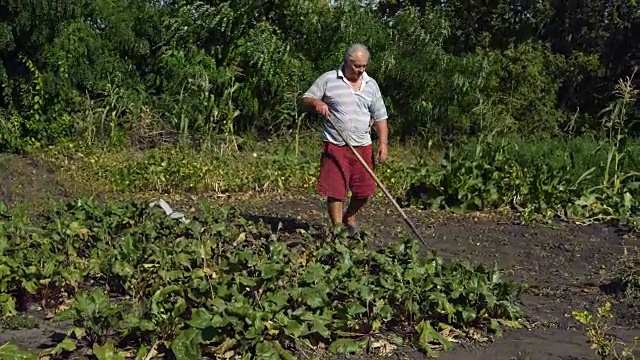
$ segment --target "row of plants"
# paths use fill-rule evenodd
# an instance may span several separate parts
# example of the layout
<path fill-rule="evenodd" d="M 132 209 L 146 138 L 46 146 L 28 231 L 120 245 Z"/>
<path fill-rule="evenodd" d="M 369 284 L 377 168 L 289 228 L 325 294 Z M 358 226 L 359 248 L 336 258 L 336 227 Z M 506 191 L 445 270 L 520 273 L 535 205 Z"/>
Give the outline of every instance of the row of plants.
<path fill-rule="evenodd" d="M 471 141 L 472 146 L 450 148 L 437 171 L 424 167 L 419 181 L 407 191 L 407 201 L 424 207 L 460 210 L 483 210 L 507 207 L 528 216 L 535 215 L 547 218 L 559 217 L 588 222 L 616 222 L 633 227 L 640 225 L 640 151 L 629 137 L 625 121 L 637 102 L 638 92 L 631 77 L 620 81 L 616 90 L 617 99 L 602 111 L 602 135 L 588 141 L 566 142 L 564 147 L 556 145 L 561 141 L 544 139 L 535 145 L 524 143 L 517 138 L 490 134 Z"/>
<path fill-rule="evenodd" d="M 355 353 L 366 349 L 380 351 L 404 344 L 413 344 L 429 354 L 450 348 L 459 338 L 479 331 L 499 334 L 504 326 L 520 327 L 523 314 L 514 302 L 522 287 L 503 280 L 499 271 L 457 262 L 445 262 L 434 253 L 421 254 L 416 243 L 408 239 L 392 247 L 376 250 L 369 249 L 365 240 L 350 240 L 342 233 L 273 233 L 266 225 L 248 221 L 232 208 L 213 208 L 205 201 L 184 222 L 168 217 L 159 207 L 151 207 L 145 202 L 97 202 L 92 199 L 78 199 L 63 204 L 35 219 L 0 204 L 0 308 L 4 316 L 12 316 L 35 302 L 58 318 L 72 323 L 66 337 L 55 346 L 40 353 L 55 359 L 70 355 L 93 356 L 100 360 L 132 358 L 149 359 L 159 354 L 178 359 L 200 359 L 204 357 L 289 359 L 308 353 Z M 2 349 L 5 355 L 18 350 L 8 345 Z"/>
<path fill-rule="evenodd" d="M 281 141 L 257 149 L 249 148 L 240 152 L 224 152 L 202 151 L 191 148 L 169 146 L 145 151 L 137 154 L 127 150 L 116 151 L 92 148 L 54 148 L 35 156 L 49 164 L 70 183 L 90 187 L 90 191 L 138 194 L 147 192 L 165 194 L 214 194 L 255 193 L 272 194 L 297 193 L 310 194 L 315 187 L 320 164 L 321 143 L 317 134 L 306 136 L 303 140 L 305 151 L 297 155 L 286 149 L 286 145 Z M 418 177 L 413 167 L 408 166 L 412 160 L 413 154 L 399 147 L 392 147 L 392 156 L 387 163 L 377 165 L 376 173 L 393 193 L 400 194 Z"/>
<path fill-rule="evenodd" d="M 602 112 L 602 136 L 522 138 L 499 131 L 459 142 L 448 148 L 430 148 L 420 144 L 411 147 L 397 143 L 392 144 L 389 162 L 378 165 L 376 171 L 379 178 L 402 205 L 414 205 L 425 208 L 458 211 L 473 211 L 507 209 L 519 213 L 525 220 L 561 218 L 584 222 L 615 222 L 632 227 L 639 226 L 640 194 L 640 144 L 626 134 L 625 119 L 637 102 L 638 90 L 633 87 L 631 77 L 619 83 L 617 91 L 618 99 Z M 220 140 L 218 150 L 203 151 L 189 147 L 167 146 L 141 152 L 90 148 L 60 147 L 40 154 L 41 158 L 52 163 L 70 184 L 84 184 L 94 193 L 141 194 L 221 194 L 240 193 L 291 194 L 296 193 L 313 194 L 320 163 L 320 136 L 315 133 L 299 138 L 295 144 L 286 139 L 262 142 L 238 137 L 237 146 L 229 147 L 230 141 Z M 377 197 L 385 196 L 380 190 Z"/>
<path fill-rule="evenodd" d="M 508 137 L 487 137 L 446 151 L 441 162 L 425 157 L 415 159 L 391 158 L 388 162 L 377 167 L 378 176 L 388 189 L 405 205 L 460 211 L 488 210 L 506 208 L 528 215 L 539 215 L 547 218 L 559 216 L 579 220 L 591 219 L 603 221 L 619 219 L 628 225 L 633 225 L 638 211 L 636 202 L 638 158 L 640 147 L 635 141 L 624 145 L 582 138 L 565 141 L 554 139 L 541 140 L 535 143 Z M 318 156 L 300 156 L 271 153 L 212 154 L 183 148 L 168 147 L 149 151 L 137 156 L 131 156 L 130 152 L 88 151 L 83 150 L 63 151 L 48 154 L 44 158 L 49 161 L 74 184 L 85 183 L 96 191 L 136 194 L 148 192 L 164 194 L 222 194 L 251 192 L 270 194 L 311 194 L 315 187 L 319 165 Z"/>

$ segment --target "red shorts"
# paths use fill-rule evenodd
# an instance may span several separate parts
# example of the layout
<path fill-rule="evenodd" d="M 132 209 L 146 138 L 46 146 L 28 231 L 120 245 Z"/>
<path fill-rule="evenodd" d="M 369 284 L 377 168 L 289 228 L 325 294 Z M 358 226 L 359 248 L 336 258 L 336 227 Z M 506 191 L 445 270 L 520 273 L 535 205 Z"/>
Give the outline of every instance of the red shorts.
<path fill-rule="evenodd" d="M 376 190 L 376 185 L 375 181 L 348 146 L 338 146 L 329 142 L 323 142 L 320 173 L 316 190 L 320 195 L 344 200 L 347 196 L 347 190 L 351 190 L 353 196 L 357 198 L 365 198 L 374 195 Z M 373 145 L 354 147 L 373 172 L 375 168 Z"/>

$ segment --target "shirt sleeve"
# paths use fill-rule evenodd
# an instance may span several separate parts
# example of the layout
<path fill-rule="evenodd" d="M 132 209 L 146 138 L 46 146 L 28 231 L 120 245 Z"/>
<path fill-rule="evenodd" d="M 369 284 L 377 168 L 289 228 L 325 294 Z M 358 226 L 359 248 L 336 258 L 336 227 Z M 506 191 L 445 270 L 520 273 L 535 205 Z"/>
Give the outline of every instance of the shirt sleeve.
<path fill-rule="evenodd" d="M 379 86 L 378 87 L 376 83 L 376 88 L 373 100 L 370 107 L 370 111 L 371 115 L 375 122 L 386 120 L 388 116 L 386 108 Z"/>
<path fill-rule="evenodd" d="M 326 88 L 326 84 L 325 77 L 323 76 L 319 76 L 310 87 L 304 94 L 303 97 L 305 97 L 312 98 L 318 100 L 322 99 L 325 93 Z"/>

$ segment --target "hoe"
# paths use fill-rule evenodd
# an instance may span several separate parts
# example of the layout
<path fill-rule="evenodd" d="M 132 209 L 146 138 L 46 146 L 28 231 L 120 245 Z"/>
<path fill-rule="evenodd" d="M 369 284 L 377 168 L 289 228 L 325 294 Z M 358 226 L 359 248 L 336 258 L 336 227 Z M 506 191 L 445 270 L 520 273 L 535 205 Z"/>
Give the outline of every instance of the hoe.
<path fill-rule="evenodd" d="M 369 174 L 374 180 L 381 189 L 388 199 L 390 200 L 401 215 L 406 223 L 410 228 L 415 235 L 422 243 L 425 247 L 429 248 L 426 242 L 423 238 L 419 233 L 415 225 L 408 217 L 402 209 L 394 199 L 387 189 L 370 168 L 361 156 L 347 140 L 342 131 L 331 118 L 331 115 L 327 120 L 336 130 L 340 136 L 357 158 L 359 162 L 363 165 Z"/>

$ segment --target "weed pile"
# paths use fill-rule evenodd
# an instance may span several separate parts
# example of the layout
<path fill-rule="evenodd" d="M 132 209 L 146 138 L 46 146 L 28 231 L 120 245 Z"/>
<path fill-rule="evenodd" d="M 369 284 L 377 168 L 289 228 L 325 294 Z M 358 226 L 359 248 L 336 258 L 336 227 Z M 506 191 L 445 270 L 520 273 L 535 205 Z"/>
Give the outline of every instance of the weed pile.
<path fill-rule="evenodd" d="M 369 250 L 365 242 L 348 239 L 344 234 L 275 234 L 264 224 L 247 221 L 233 208 L 213 209 L 204 201 L 187 223 L 171 219 L 160 209 L 141 202 L 109 202 L 101 204 L 91 199 L 81 199 L 61 205 L 38 219 L 30 219 L 1 205 L 0 215 L 0 305 L 4 316 L 10 316 L 27 308 L 30 303 L 38 303 L 58 318 L 73 321 L 73 327 L 57 346 L 44 352 L 53 357 L 72 354 L 100 359 L 149 358 L 157 354 L 179 359 L 200 359 L 207 356 L 223 356 L 227 358 L 294 358 L 305 352 L 353 353 L 368 350 L 374 351 L 409 343 L 428 353 L 450 348 L 458 338 L 480 333 L 500 333 L 502 326 L 518 327 L 523 313 L 513 302 L 521 288 L 502 279 L 499 271 L 460 263 L 446 263 L 434 253 L 421 254 L 414 240 L 406 240 L 392 248 Z"/>

